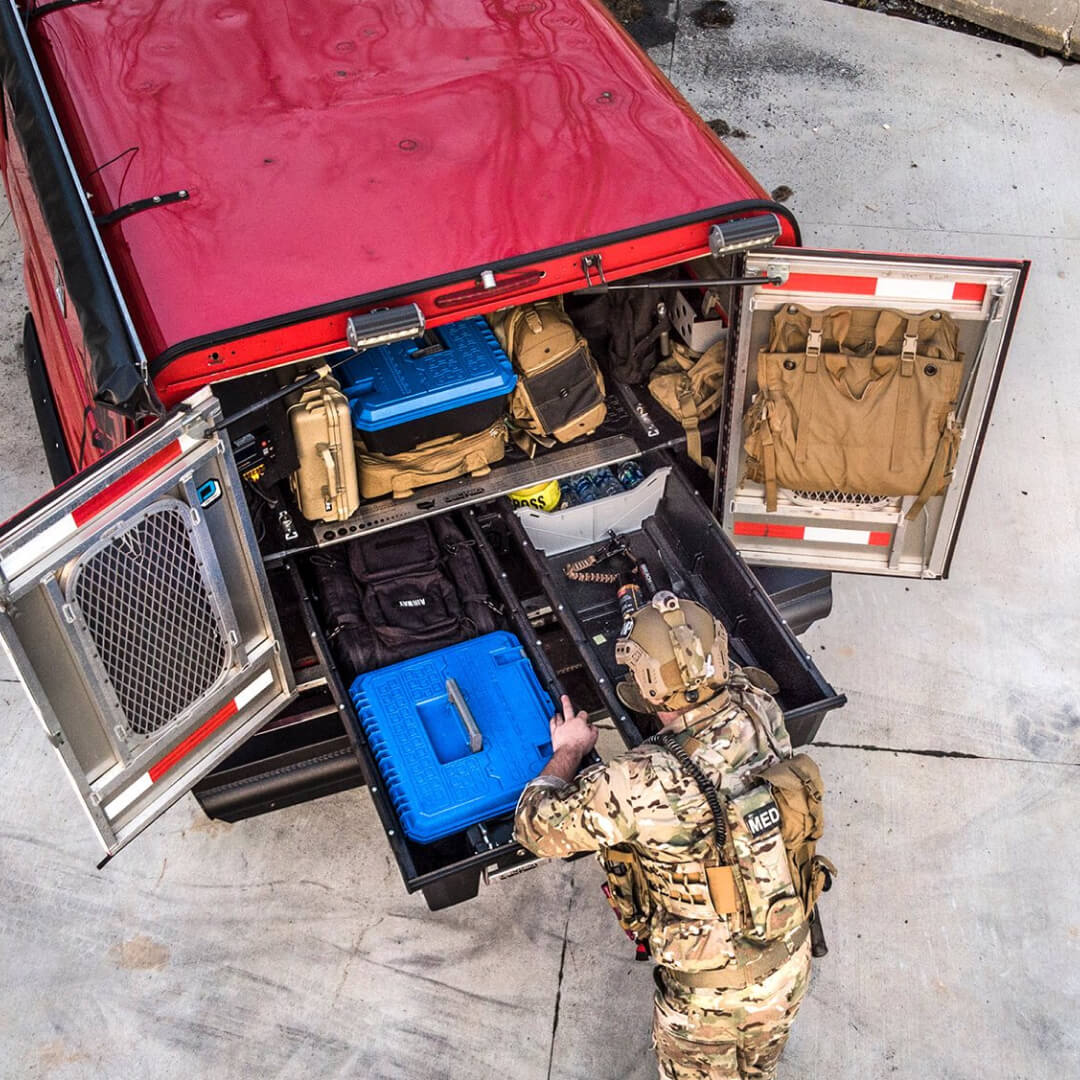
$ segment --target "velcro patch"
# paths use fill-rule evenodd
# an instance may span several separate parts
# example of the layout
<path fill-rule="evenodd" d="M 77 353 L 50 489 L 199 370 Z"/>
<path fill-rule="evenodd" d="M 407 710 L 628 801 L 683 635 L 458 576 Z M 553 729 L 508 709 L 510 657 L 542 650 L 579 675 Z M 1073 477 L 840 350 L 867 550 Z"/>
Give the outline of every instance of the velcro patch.
<path fill-rule="evenodd" d="M 778 828 L 780 824 L 780 813 L 776 803 L 770 800 L 746 814 L 745 822 L 753 837 L 756 838 L 770 831 Z"/>

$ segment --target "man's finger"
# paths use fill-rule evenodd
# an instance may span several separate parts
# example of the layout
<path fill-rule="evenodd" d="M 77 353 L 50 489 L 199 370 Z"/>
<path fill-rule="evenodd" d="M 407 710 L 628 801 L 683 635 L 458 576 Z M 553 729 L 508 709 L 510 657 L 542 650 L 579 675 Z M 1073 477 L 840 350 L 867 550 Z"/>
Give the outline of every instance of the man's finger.
<path fill-rule="evenodd" d="M 576 711 L 569 697 L 565 693 L 562 697 L 563 717 L 567 722 L 574 720 L 576 715 Z"/>

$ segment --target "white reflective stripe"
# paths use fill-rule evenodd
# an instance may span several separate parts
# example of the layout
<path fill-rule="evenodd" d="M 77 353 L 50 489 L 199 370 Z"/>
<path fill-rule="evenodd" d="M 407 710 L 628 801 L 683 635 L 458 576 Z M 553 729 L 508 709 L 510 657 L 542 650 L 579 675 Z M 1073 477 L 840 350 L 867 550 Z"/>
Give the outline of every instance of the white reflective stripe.
<path fill-rule="evenodd" d="M 807 526 L 804 530 L 803 539 L 809 541 L 844 543 L 856 545 L 870 545 L 871 531 L 840 529 Z"/>
<path fill-rule="evenodd" d="M 955 285 L 954 281 L 948 281 L 884 277 L 878 277 L 875 288 L 875 295 L 882 298 L 932 300 L 945 301 L 952 300 Z"/>
<path fill-rule="evenodd" d="M 238 712 L 251 702 L 259 694 L 273 684 L 273 675 L 270 670 L 266 670 L 248 685 L 236 694 L 234 700 Z"/>
<path fill-rule="evenodd" d="M 107 817 L 115 818 L 152 786 L 153 782 L 148 772 L 138 777 L 126 788 L 103 808 Z"/>
<path fill-rule="evenodd" d="M 0 568 L 9 582 L 75 532 L 77 528 L 72 514 L 68 514 L 25 543 L 0 562 Z"/>

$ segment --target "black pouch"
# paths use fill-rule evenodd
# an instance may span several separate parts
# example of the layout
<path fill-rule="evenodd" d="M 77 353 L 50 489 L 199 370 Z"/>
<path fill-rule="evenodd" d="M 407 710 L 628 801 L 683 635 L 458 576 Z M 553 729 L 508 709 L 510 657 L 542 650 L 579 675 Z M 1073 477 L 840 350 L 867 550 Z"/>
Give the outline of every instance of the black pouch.
<path fill-rule="evenodd" d="M 375 583 L 364 590 L 363 613 L 379 644 L 388 654 L 383 664 L 408 658 L 464 639 L 469 636 L 460 602 L 451 582 L 439 569 L 428 573 L 405 575 L 391 580 Z"/>
<path fill-rule="evenodd" d="M 436 569 L 441 553 L 427 520 L 412 522 L 366 537 L 358 538 L 348 544 L 348 558 L 350 569 L 357 582 L 364 586 L 414 573 L 428 573 Z"/>
<path fill-rule="evenodd" d="M 672 288 L 661 289 L 621 290 L 610 293 L 610 336 L 607 353 L 607 369 L 610 376 L 624 383 L 637 384 L 644 382 L 662 357 L 660 349 L 662 336 L 671 332 L 671 314 L 674 306 L 676 290 Z M 653 274 L 643 278 L 629 279 L 628 283 L 639 281 L 661 282 L 676 276 L 674 270 L 662 275 Z M 658 312 L 661 303 L 666 313 L 662 318 Z"/>
<path fill-rule="evenodd" d="M 466 537 L 449 515 L 441 515 L 432 520 L 432 529 L 442 553 L 445 567 L 454 584 L 466 617 L 476 635 L 482 635 L 497 630 L 496 608 L 490 596 L 485 578 L 472 541 Z"/>

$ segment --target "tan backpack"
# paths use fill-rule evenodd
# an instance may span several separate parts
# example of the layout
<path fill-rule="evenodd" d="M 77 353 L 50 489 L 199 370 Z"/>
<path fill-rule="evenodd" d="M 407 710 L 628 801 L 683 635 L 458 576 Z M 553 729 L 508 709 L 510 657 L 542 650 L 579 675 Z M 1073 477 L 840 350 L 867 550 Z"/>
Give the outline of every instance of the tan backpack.
<path fill-rule="evenodd" d="M 493 330 L 520 377 L 511 399 L 511 434 L 517 444 L 532 457 L 538 444 L 550 446 L 556 442 L 565 443 L 592 432 L 604 420 L 606 413 L 604 381 L 584 338 L 576 329 L 557 300 L 546 300 L 497 312 L 489 317 Z"/>
<path fill-rule="evenodd" d="M 758 353 L 757 368 L 758 393 L 743 421 L 749 478 L 764 484 L 767 510 L 776 510 L 778 485 L 795 490 L 917 497 L 906 517 L 915 519 L 930 498 L 948 488 L 963 430 L 954 413 L 963 375 L 963 357 L 957 350 L 958 325 L 947 313 L 841 308 L 813 311 L 792 303 L 774 315 L 769 345 Z"/>
<path fill-rule="evenodd" d="M 395 498 L 404 498 L 413 494 L 416 488 L 467 475 L 479 477 L 489 473 L 491 464 L 503 459 L 507 435 L 505 423 L 500 420 L 497 424 L 474 435 L 449 435 L 421 444 L 411 451 L 391 456 L 364 450 L 358 438 L 356 457 L 361 495 L 365 498 L 377 498 L 390 494 Z"/>
<path fill-rule="evenodd" d="M 711 476 L 715 475 L 715 461 L 704 456 L 699 424 L 714 414 L 720 407 L 722 400 L 726 351 L 726 339 L 712 345 L 704 353 L 699 354 L 678 343 L 673 344 L 671 357 L 657 365 L 649 379 L 648 388 L 654 399 L 671 415 L 683 425 L 687 435 L 687 452 L 690 458 Z"/>

